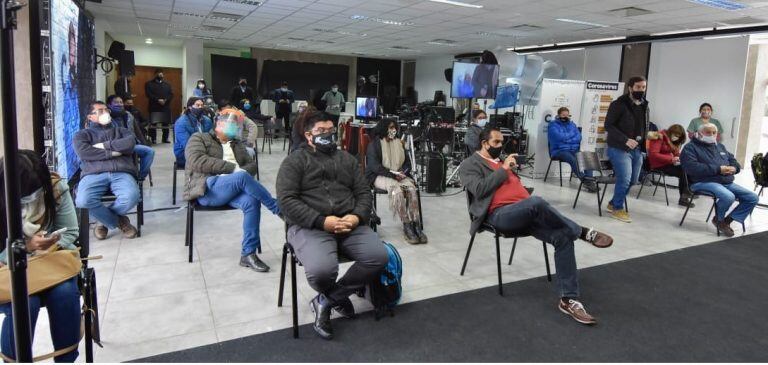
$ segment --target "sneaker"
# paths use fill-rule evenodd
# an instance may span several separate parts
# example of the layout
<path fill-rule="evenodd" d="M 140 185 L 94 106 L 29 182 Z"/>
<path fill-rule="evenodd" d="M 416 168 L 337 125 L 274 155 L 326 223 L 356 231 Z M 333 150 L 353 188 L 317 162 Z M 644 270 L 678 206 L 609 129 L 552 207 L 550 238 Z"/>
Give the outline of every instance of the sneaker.
<path fill-rule="evenodd" d="M 614 209 L 611 202 L 610 201 L 607 205 L 606 210 L 608 213 L 613 213 Z"/>
<path fill-rule="evenodd" d="M 609 212 L 611 217 L 620 221 L 627 223 L 631 223 L 632 221 L 630 217 L 628 212 L 625 210 L 619 210 L 621 211 L 611 209 Z"/>
<path fill-rule="evenodd" d="M 585 237 L 585 241 L 590 243 L 599 248 L 606 248 L 611 246 L 613 242 L 613 238 L 608 235 L 590 228 Z"/>
<path fill-rule="evenodd" d="M 126 216 L 120 216 L 118 219 L 118 228 L 122 231 L 124 238 L 132 239 L 136 237 L 138 232 L 136 228 L 130 223 L 130 219 Z"/>
<path fill-rule="evenodd" d="M 99 223 L 97 223 L 94 228 L 94 236 L 99 240 L 103 240 L 107 238 L 108 232 L 108 228 L 105 226 Z"/>
<path fill-rule="evenodd" d="M 587 313 L 583 305 L 580 301 L 572 299 L 568 299 L 567 304 L 562 298 L 559 302 L 558 307 L 560 311 L 570 316 L 575 320 L 580 323 L 589 325 L 593 325 L 597 323 L 596 319 Z"/>
<path fill-rule="evenodd" d="M 735 234 L 733 230 L 731 229 L 730 225 L 727 221 L 727 217 L 725 221 L 718 221 L 716 217 L 713 217 L 712 222 L 718 230 L 726 236 L 729 237 L 733 237 Z"/>

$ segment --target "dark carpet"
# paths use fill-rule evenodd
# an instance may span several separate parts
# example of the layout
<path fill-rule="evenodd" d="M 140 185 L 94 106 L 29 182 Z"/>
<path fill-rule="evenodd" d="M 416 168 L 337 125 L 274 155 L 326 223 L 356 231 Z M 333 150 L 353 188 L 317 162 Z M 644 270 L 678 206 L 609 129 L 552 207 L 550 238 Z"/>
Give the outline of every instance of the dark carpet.
<path fill-rule="evenodd" d="M 334 320 L 336 338 L 330 342 L 319 339 L 308 324 L 300 328 L 300 340 L 292 339 L 290 329 L 277 331 L 137 360 L 143 362 L 753 362 L 768 361 L 768 303 L 768 231 L 670 252 L 580 270 L 582 298 L 589 311 L 600 320 L 594 328 L 578 324 L 557 310 L 554 283 L 550 284 L 543 277 L 506 284 L 504 297 L 498 296 L 496 286 L 406 304 L 396 308 L 396 315 L 375 323 L 369 311 L 355 320 Z"/>

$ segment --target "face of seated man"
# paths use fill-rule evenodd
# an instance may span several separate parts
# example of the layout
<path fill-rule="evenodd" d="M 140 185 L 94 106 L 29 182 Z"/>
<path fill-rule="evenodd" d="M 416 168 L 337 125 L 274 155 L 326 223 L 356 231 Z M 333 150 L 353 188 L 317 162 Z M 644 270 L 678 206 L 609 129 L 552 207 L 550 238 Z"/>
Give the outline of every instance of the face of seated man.
<path fill-rule="evenodd" d="M 328 133 L 335 133 L 335 129 L 332 121 L 328 120 L 329 121 L 320 121 L 316 123 L 313 127 L 311 131 L 305 132 L 305 137 L 307 140 L 309 146 L 315 147 L 315 144 L 313 142 L 313 137 L 316 136 Z"/>

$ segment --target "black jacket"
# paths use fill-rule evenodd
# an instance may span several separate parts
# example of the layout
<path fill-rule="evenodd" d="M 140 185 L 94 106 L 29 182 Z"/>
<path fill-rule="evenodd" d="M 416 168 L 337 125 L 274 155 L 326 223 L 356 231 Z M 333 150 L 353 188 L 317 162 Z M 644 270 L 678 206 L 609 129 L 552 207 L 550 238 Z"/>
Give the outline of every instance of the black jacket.
<path fill-rule="evenodd" d="M 149 102 L 149 112 L 164 112 L 170 110 L 171 101 L 174 95 L 170 85 L 167 81 L 157 82 L 154 78 L 145 84 L 145 92 Z M 165 99 L 165 105 L 158 104 L 158 99 Z"/>
<path fill-rule="evenodd" d="M 77 132 L 73 138 L 74 150 L 80 160 L 81 176 L 106 172 L 123 172 L 128 173 L 136 177 L 138 170 L 133 156 L 136 139 L 134 135 L 130 130 L 118 126 L 113 123 L 103 126 L 97 123 L 90 123 L 88 127 Z M 92 146 L 99 143 L 104 143 L 104 149 L 97 148 Z M 113 151 L 120 152 L 121 156 L 112 156 Z"/>
<path fill-rule="evenodd" d="M 629 96 L 629 94 L 625 94 L 613 101 L 610 105 L 606 116 L 605 125 L 605 129 L 607 133 L 607 142 L 608 146 L 627 151 L 630 149 L 626 145 L 627 139 L 636 139 L 636 123 L 642 123 L 639 127 L 641 140 L 639 141 L 640 146 L 644 146 L 645 137 L 648 131 L 647 124 L 649 120 L 648 106 L 648 102 L 644 101 L 641 105 L 644 109 L 646 117 L 644 121 L 636 121 L 632 110 L 633 106 L 633 102 Z"/>
<path fill-rule="evenodd" d="M 297 225 L 304 228 L 322 229 L 325 217 L 332 216 L 342 217 L 348 214 L 359 216 L 361 226 L 368 223 L 372 207 L 372 197 L 369 185 L 363 175 L 357 160 L 345 151 L 338 150 L 330 154 L 313 151 L 311 147 L 305 144 L 301 148 L 289 154 L 283 161 L 278 172 L 276 183 L 276 190 L 279 207 L 289 225 Z"/>
<path fill-rule="evenodd" d="M 377 176 L 383 176 L 395 179 L 395 174 L 391 173 L 387 168 L 382 165 L 383 158 L 382 155 L 381 138 L 374 138 L 369 144 L 367 148 L 366 159 L 366 164 L 365 175 L 369 185 L 373 185 L 373 184 Z M 406 152 L 404 163 L 402 165 L 397 171 L 406 171 L 407 176 L 411 177 L 411 165 L 409 156 Z"/>
<path fill-rule="evenodd" d="M 132 95 L 131 81 L 127 81 L 127 89 L 125 80 L 126 81 L 124 77 L 120 77 L 115 81 L 114 86 L 115 94 L 119 96 L 123 99 Z"/>
<path fill-rule="evenodd" d="M 242 108 L 241 100 L 246 99 L 250 101 L 252 105 L 255 105 L 254 93 L 252 88 L 246 85 L 245 91 L 242 91 L 240 85 L 233 87 L 230 97 L 230 103 L 239 107 L 237 108 Z"/>

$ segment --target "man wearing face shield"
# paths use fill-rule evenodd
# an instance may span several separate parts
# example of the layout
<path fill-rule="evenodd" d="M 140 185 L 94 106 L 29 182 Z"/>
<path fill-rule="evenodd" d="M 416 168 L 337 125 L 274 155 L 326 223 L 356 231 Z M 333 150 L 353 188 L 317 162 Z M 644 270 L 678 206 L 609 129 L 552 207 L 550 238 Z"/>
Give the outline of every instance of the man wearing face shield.
<path fill-rule="evenodd" d="M 90 216 L 97 221 L 94 231 L 95 238 L 102 240 L 107 237 L 109 229 L 119 228 L 125 238 L 136 238 L 137 231 L 126 215 L 128 211 L 137 205 L 139 198 L 139 189 L 136 180 L 138 172 L 133 156 L 136 143 L 136 138 L 130 130 L 113 124 L 108 106 L 100 100 L 90 103 L 87 118 L 87 128 L 78 131 L 72 142 L 76 153 L 80 160 L 81 179 L 78 185 L 75 203 L 77 207 L 89 209 Z M 111 205 L 104 206 L 101 199 L 109 190 L 117 197 Z"/>
<path fill-rule="evenodd" d="M 185 150 L 186 163 L 185 172 L 188 177 L 183 195 L 186 201 L 196 200 L 199 205 L 212 207 L 229 206 L 242 210 L 244 215 L 243 224 L 243 234 L 240 265 L 258 272 L 267 272 L 270 268 L 256 255 L 260 245 L 260 214 L 262 204 L 275 215 L 279 215 L 280 211 L 276 201 L 266 189 L 254 177 L 258 163 L 252 159 L 240 138 L 244 117 L 242 112 L 232 109 L 224 109 L 217 118 L 214 129 L 209 132 L 199 132 L 192 135 L 187 143 Z"/>
<path fill-rule="evenodd" d="M 330 319 L 331 309 L 348 318 L 354 317 L 354 308 L 348 297 L 378 276 L 388 261 L 388 252 L 379 237 L 368 225 L 372 207 L 372 197 L 369 185 L 365 179 L 356 158 L 344 151 L 338 149 L 336 143 L 336 132 L 330 115 L 324 112 L 314 112 L 304 120 L 305 143 L 285 158 L 279 169 L 276 185 L 279 205 L 289 225 L 288 238 L 305 270 L 309 284 L 319 294 L 309 303 L 315 315 L 314 329 L 323 339 L 331 339 L 333 335 Z M 337 254 L 339 250 L 355 262 L 337 282 L 338 270 Z"/>
<path fill-rule="evenodd" d="M 680 159 L 683 169 L 690 179 L 690 188 L 694 191 L 705 191 L 713 194 L 717 197 L 716 204 L 716 213 L 712 220 L 717 229 L 729 237 L 735 234 L 729 225 L 734 221 L 741 223 L 751 214 L 758 201 L 758 196 L 753 192 L 735 183 L 734 175 L 738 174 L 741 170 L 740 165 L 733 155 L 726 150 L 725 146 L 717 142 L 718 127 L 712 123 L 700 125 L 696 138 L 689 143 L 683 148 Z M 728 213 L 729 209 L 736 200 L 740 203 Z"/>

